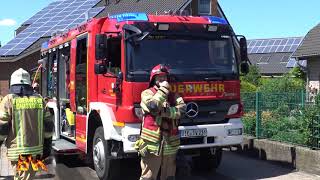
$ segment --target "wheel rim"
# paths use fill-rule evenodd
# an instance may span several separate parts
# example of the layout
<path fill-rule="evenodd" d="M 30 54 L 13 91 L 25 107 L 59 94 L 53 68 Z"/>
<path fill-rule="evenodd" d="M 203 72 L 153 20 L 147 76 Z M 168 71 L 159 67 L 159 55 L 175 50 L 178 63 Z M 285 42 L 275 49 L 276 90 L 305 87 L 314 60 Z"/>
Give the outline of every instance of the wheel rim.
<path fill-rule="evenodd" d="M 99 137 L 96 141 L 96 144 L 94 146 L 93 155 L 93 159 L 96 166 L 99 170 L 103 170 L 105 166 L 105 157 L 104 146 L 103 142 Z"/>

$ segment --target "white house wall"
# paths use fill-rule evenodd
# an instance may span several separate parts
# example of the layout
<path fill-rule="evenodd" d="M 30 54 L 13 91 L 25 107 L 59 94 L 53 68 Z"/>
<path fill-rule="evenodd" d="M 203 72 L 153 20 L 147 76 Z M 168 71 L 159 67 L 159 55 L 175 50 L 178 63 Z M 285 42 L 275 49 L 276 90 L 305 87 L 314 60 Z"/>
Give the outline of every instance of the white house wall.
<path fill-rule="evenodd" d="M 320 77 L 320 57 L 318 57 L 314 58 L 308 59 L 307 70 L 308 68 L 308 82 L 307 87 L 308 85 L 308 90 L 317 89 L 318 93 L 319 92 L 320 84 L 319 85 Z"/>

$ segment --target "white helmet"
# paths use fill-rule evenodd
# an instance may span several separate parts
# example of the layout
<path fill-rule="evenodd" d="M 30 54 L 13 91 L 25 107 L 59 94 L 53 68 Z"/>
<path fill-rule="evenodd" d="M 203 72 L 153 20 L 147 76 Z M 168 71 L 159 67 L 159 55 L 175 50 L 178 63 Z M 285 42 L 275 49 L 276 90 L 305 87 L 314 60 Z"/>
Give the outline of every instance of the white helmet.
<path fill-rule="evenodd" d="M 23 69 L 21 68 L 12 73 L 10 82 L 10 86 L 15 85 L 19 85 L 23 84 L 27 85 L 31 85 L 30 74 L 26 71 Z"/>

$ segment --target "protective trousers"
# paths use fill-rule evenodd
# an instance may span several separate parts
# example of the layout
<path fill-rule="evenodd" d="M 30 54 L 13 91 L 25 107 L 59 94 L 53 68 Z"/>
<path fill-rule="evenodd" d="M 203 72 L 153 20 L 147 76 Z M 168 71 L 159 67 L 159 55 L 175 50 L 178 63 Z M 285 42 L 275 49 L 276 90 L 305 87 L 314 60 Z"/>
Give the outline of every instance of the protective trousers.
<path fill-rule="evenodd" d="M 11 164 L 13 168 L 14 174 L 14 180 L 30 180 L 34 179 L 34 178 L 36 174 L 36 173 L 32 168 L 30 164 L 30 166 L 28 170 L 29 171 L 17 171 L 17 162 L 15 161 L 11 161 Z"/>
<path fill-rule="evenodd" d="M 151 153 L 147 153 L 146 156 L 141 157 L 141 171 L 142 169 L 140 180 L 157 180 L 157 178 L 160 168 L 161 168 L 160 180 L 175 180 L 176 166 L 176 154 L 168 155 L 163 155 L 163 154 L 162 150 L 159 156 L 157 156 Z"/>

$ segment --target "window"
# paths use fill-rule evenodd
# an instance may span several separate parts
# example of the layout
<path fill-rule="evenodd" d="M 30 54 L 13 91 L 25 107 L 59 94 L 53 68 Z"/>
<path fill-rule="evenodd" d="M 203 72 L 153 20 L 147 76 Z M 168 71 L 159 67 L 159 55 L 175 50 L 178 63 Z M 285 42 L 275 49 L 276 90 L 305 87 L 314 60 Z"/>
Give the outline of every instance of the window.
<path fill-rule="evenodd" d="M 107 48 L 111 48 L 109 50 L 110 54 L 110 58 L 108 66 L 108 72 L 109 72 L 116 75 L 121 71 L 121 39 L 117 38 L 113 38 L 115 39 L 109 39 L 110 43 L 111 46 Z"/>
<path fill-rule="evenodd" d="M 80 114 L 86 114 L 87 112 L 87 36 L 78 39 L 77 44 L 76 66 L 76 99 L 77 113 Z"/>
<path fill-rule="evenodd" d="M 61 49 L 59 49 L 59 88 L 59 97 L 63 99 L 69 99 L 70 94 L 69 90 L 70 80 L 70 69 L 69 71 L 70 63 L 70 47 L 65 47 Z"/>
<path fill-rule="evenodd" d="M 210 15 L 211 13 L 211 0 L 198 0 L 198 9 L 199 15 Z"/>
<path fill-rule="evenodd" d="M 58 75 L 57 70 L 58 66 L 57 51 L 55 48 L 49 55 L 49 59 L 47 67 L 47 86 L 48 94 L 46 94 L 50 97 L 57 97 L 57 87 Z"/>

